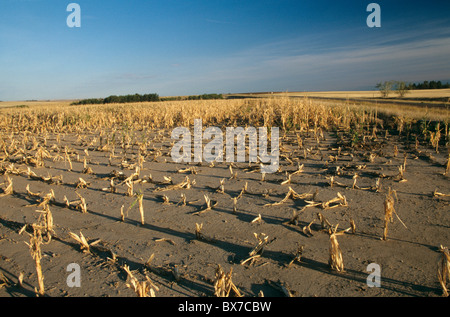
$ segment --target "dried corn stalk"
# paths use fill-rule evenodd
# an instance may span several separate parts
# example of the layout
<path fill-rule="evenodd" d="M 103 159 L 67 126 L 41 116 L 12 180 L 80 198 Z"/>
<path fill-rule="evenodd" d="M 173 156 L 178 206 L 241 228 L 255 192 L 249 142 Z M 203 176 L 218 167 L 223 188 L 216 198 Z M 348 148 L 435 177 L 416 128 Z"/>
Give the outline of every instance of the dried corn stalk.
<path fill-rule="evenodd" d="M 238 199 L 242 197 L 244 195 L 242 194 L 248 193 L 248 182 L 246 182 L 242 189 L 240 193 L 237 197 Z"/>
<path fill-rule="evenodd" d="M 34 179 L 38 180 L 36 179 L 40 179 L 40 177 L 34 172 L 29 168 L 31 167 L 27 167 L 27 171 L 26 174 L 28 178 Z"/>
<path fill-rule="evenodd" d="M 396 145 L 394 145 L 394 150 L 393 157 L 397 157 L 398 153 L 398 146 Z"/>
<path fill-rule="evenodd" d="M 258 243 L 254 248 L 249 254 L 251 256 L 258 254 L 262 255 L 263 252 L 265 247 L 271 242 L 274 240 L 270 241 L 269 242 L 269 237 L 263 233 L 262 233 L 259 235 L 255 233 L 254 234 L 255 237 L 258 241 Z"/>
<path fill-rule="evenodd" d="M 356 225 L 353 219 L 351 217 L 350 221 L 351 231 L 354 235 L 356 232 Z"/>
<path fill-rule="evenodd" d="M 85 174 L 93 174 L 93 172 L 91 168 L 87 166 L 87 162 L 85 157 L 83 163 L 83 168 L 82 173 Z"/>
<path fill-rule="evenodd" d="M 169 185 L 165 187 L 158 188 L 154 191 L 156 192 L 163 191 L 175 190 L 182 189 L 190 189 L 195 183 L 195 179 L 194 181 L 190 181 L 189 177 L 187 175 L 184 180 L 178 184 Z M 164 176 L 164 177 L 166 180 L 166 181 L 171 183 L 171 179 L 168 178 Z"/>
<path fill-rule="evenodd" d="M 47 244 L 50 243 L 53 234 L 55 233 L 53 229 L 53 219 L 52 214 L 48 206 L 45 206 L 43 210 L 37 210 L 37 212 L 41 213 L 38 219 L 38 224 L 34 225 L 38 226 L 41 231 L 41 235 L 45 234 L 47 238 Z"/>
<path fill-rule="evenodd" d="M 348 204 L 345 196 L 344 196 L 338 192 L 336 197 L 328 201 L 321 204 L 322 209 L 328 209 L 335 208 L 341 206 L 348 206 Z"/>
<path fill-rule="evenodd" d="M 137 197 L 139 206 L 139 210 L 141 218 L 141 224 L 143 225 L 145 224 L 144 217 L 143 200 L 143 195 L 144 194 L 140 193 L 136 195 L 138 196 Z"/>
<path fill-rule="evenodd" d="M 249 252 L 249 257 L 246 259 L 241 261 L 240 264 L 243 265 L 248 262 L 253 263 L 253 261 L 257 258 L 261 257 L 264 250 L 266 246 L 275 240 L 276 238 L 269 240 L 269 237 L 263 233 L 259 235 L 255 233 L 254 234 L 255 237 L 258 241 L 257 245 Z"/>
<path fill-rule="evenodd" d="M 389 188 L 389 191 L 384 202 L 384 212 L 385 210 L 384 227 L 383 236 L 382 240 L 386 240 L 387 238 L 388 228 L 388 224 L 389 222 L 393 223 L 393 213 L 395 212 L 394 205 L 394 199 L 392 195 L 391 188 Z"/>
<path fill-rule="evenodd" d="M 252 223 L 257 223 L 257 222 L 259 223 L 263 221 L 261 215 L 262 214 L 258 214 L 258 216 L 254 218 L 251 222 Z"/>
<path fill-rule="evenodd" d="M 146 281 L 144 281 L 140 282 L 132 273 L 127 265 L 124 265 L 124 269 L 128 275 L 128 277 L 130 280 L 130 284 L 126 284 L 127 287 L 133 289 L 137 296 L 140 297 L 155 297 L 155 290 L 159 292 L 159 288 L 152 282 L 148 276 L 146 276 Z"/>
<path fill-rule="evenodd" d="M 337 224 L 333 231 L 330 227 L 329 232 L 330 237 L 329 258 L 329 262 L 330 268 L 339 272 L 343 272 L 344 270 L 344 265 L 342 256 L 342 252 L 336 237 L 339 235 L 341 235 L 346 231 L 348 231 L 348 229 L 345 230 L 340 232 L 337 232 L 338 225 Z"/>
<path fill-rule="evenodd" d="M 76 192 L 77 196 L 81 199 L 80 200 L 77 206 L 78 209 L 81 210 L 82 213 L 87 213 L 87 206 L 85 198 L 81 196 L 78 192 Z"/>
<path fill-rule="evenodd" d="M 159 196 L 162 200 L 164 205 L 170 205 L 171 203 L 169 197 L 166 195 L 161 195 L 163 196 Z"/>
<path fill-rule="evenodd" d="M 230 175 L 231 175 L 229 179 L 231 180 L 232 179 L 237 179 L 237 174 L 238 174 L 237 172 L 233 173 L 232 165 L 230 163 L 229 167 Z"/>
<path fill-rule="evenodd" d="M 55 200 L 55 195 L 53 189 L 52 190 L 51 188 L 50 193 L 46 194 L 43 199 L 38 205 L 38 207 L 46 208 L 50 202 Z"/>
<path fill-rule="evenodd" d="M 86 253 L 90 253 L 90 248 L 95 245 L 99 243 L 101 240 L 99 239 L 91 243 L 88 243 L 88 242 L 80 230 L 80 234 L 78 237 L 78 235 L 71 232 L 69 232 L 69 235 L 80 244 L 80 247 L 82 251 Z"/>
<path fill-rule="evenodd" d="M 311 230 L 311 225 L 314 223 L 315 219 L 314 219 L 306 226 L 304 226 L 302 230 L 305 235 L 308 236 L 313 236 L 313 234 Z"/>
<path fill-rule="evenodd" d="M 181 173 L 186 173 L 190 172 L 192 174 L 197 174 L 198 172 L 196 168 L 197 167 L 188 167 L 190 168 L 180 169 L 176 172 Z"/>
<path fill-rule="evenodd" d="M 52 184 L 61 184 L 63 181 L 63 176 L 61 175 L 53 177 L 54 176 L 49 175 L 47 176 L 43 176 L 39 177 L 39 179 L 47 183 Z"/>
<path fill-rule="evenodd" d="M 321 223 L 321 225 L 322 229 L 326 229 L 325 227 L 325 223 L 328 227 L 328 229 L 332 227 L 331 223 L 326 219 L 324 215 L 319 212 L 318 214 L 317 212 L 317 216 L 319 220 Z"/>
<path fill-rule="evenodd" d="M 290 174 L 286 172 L 286 178 L 287 176 L 286 180 L 283 181 L 282 180 L 281 185 L 287 184 L 291 184 L 291 174 Z"/>
<path fill-rule="evenodd" d="M 360 187 L 356 185 L 357 180 L 358 176 L 358 175 L 356 172 L 353 177 L 353 180 L 352 189 L 359 189 Z"/>
<path fill-rule="evenodd" d="M 41 261 L 42 256 L 41 249 L 41 245 L 43 242 L 40 226 L 33 224 L 33 235 L 30 235 L 30 242 L 28 243 L 25 242 L 29 247 L 32 258 L 35 260 L 35 265 L 38 279 L 39 291 L 35 291 L 41 296 L 43 296 L 45 292 L 44 285 L 44 277 L 42 272 Z"/>
<path fill-rule="evenodd" d="M 127 179 L 125 182 L 125 183 L 127 187 L 127 195 L 130 197 L 134 196 L 133 195 L 133 181 L 131 179 Z"/>
<path fill-rule="evenodd" d="M 7 182 L 8 184 L 6 188 L 2 194 L 1 193 L 0 197 L 4 197 L 5 196 L 14 194 L 13 186 L 13 182 L 11 178 L 7 175 Z"/>
<path fill-rule="evenodd" d="M 163 176 L 164 180 L 162 183 L 165 184 L 173 184 L 172 178 L 171 177 Z"/>
<path fill-rule="evenodd" d="M 400 165 L 398 169 L 399 171 L 398 175 L 396 176 L 396 180 L 400 182 L 405 182 L 407 181 L 404 177 L 405 168 L 404 165 Z"/>
<path fill-rule="evenodd" d="M 216 201 L 211 201 L 208 195 L 204 195 L 205 202 L 206 204 L 205 209 L 203 209 L 193 214 L 198 215 L 208 211 L 217 206 L 218 202 Z"/>
<path fill-rule="evenodd" d="M 233 213 L 237 213 L 237 203 L 238 197 L 234 197 L 232 198 L 233 200 Z"/>
<path fill-rule="evenodd" d="M 382 188 L 381 182 L 380 178 L 377 178 L 376 181 L 375 187 L 372 189 L 376 191 L 374 192 L 380 192 Z"/>
<path fill-rule="evenodd" d="M 186 206 L 187 202 L 186 199 L 186 195 L 183 193 L 181 193 L 181 200 L 177 203 L 177 207 L 179 205 Z"/>
<path fill-rule="evenodd" d="M 43 159 L 46 158 L 50 158 L 51 156 L 48 151 L 45 150 L 41 147 L 39 147 L 35 154 L 36 161 L 35 164 L 38 167 L 42 167 L 44 166 L 44 162 Z"/>
<path fill-rule="evenodd" d="M 71 203 L 65 195 L 64 198 L 65 199 L 63 199 L 67 208 L 71 208 Z"/>
<path fill-rule="evenodd" d="M 304 164 L 300 165 L 298 165 L 298 169 L 291 174 L 292 175 L 294 175 L 302 173 L 304 170 Z"/>
<path fill-rule="evenodd" d="M 290 186 L 289 189 L 289 190 L 285 197 L 280 201 L 275 203 L 270 204 L 266 204 L 263 206 L 275 206 L 280 205 L 284 203 L 289 199 L 295 200 L 300 199 L 304 199 L 313 198 L 315 194 L 308 194 L 310 193 L 303 194 L 299 194 L 294 191 Z"/>
<path fill-rule="evenodd" d="M 75 185 L 77 189 L 80 188 L 87 188 L 90 183 L 86 182 L 83 178 L 80 177 L 78 182 L 76 183 L 75 184 Z"/>
<path fill-rule="evenodd" d="M 40 197 L 40 193 L 34 193 L 30 191 L 30 188 L 28 183 L 26 187 L 27 195 L 30 197 Z"/>
<path fill-rule="evenodd" d="M 449 296 L 448 289 L 446 285 L 447 284 L 447 280 L 450 279 L 450 253 L 447 247 L 442 247 L 444 246 L 440 245 L 439 252 L 441 252 L 441 254 L 438 261 L 438 266 L 437 273 L 439 281 L 443 291 L 443 295 L 444 297 L 448 297 Z"/>
<path fill-rule="evenodd" d="M 232 281 L 232 267 L 229 273 L 225 273 L 219 264 L 215 272 L 214 289 L 214 295 L 217 297 L 229 297 L 231 294 L 237 297 L 242 297 L 241 293 Z"/>
<path fill-rule="evenodd" d="M 342 187 L 348 187 L 345 184 L 338 182 L 334 179 L 334 176 L 332 176 L 328 179 L 330 179 L 329 184 L 330 182 L 330 187 L 334 187 L 336 185 Z"/>
<path fill-rule="evenodd" d="M 111 193 L 116 193 L 117 191 L 116 187 L 114 183 L 114 178 L 111 178 L 110 183 L 110 187 L 108 188 L 102 188 L 102 191 L 109 191 Z"/>
<path fill-rule="evenodd" d="M 448 158 L 446 164 L 446 168 L 444 173 L 442 174 L 445 176 L 449 175 L 450 173 L 450 154 L 449 152 Z"/>
<path fill-rule="evenodd" d="M 18 284 L 17 282 L 16 286 L 23 287 L 23 282 L 24 274 L 25 273 L 21 272 L 18 277 Z"/>
<path fill-rule="evenodd" d="M 261 182 L 265 182 L 266 178 L 265 180 L 266 174 L 265 172 L 261 172 Z"/>
<path fill-rule="evenodd" d="M 156 242 L 167 242 L 171 244 L 172 245 L 176 245 L 176 244 L 172 239 L 166 238 L 160 238 L 153 240 Z"/>
<path fill-rule="evenodd" d="M 200 226 L 197 222 L 195 225 L 196 226 L 195 235 L 198 240 L 202 240 L 204 237 L 202 233 L 201 232 L 203 225 L 204 224 L 200 224 Z"/>
<path fill-rule="evenodd" d="M 73 167 L 72 164 L 70 157 L 67 151 L 68 151 L 67 147 L 65 147 L 65 162 L 66 160 L 69 164 L 69 168 L 68 171 L 71 171 Z"/>
<path fill-rule="evenodd" d="M 450 194 L 446 194 L 438 192 L 436 188 L 435 191 L 433 193 L 433 197 L 450 197 Z"/>
<path fill-rule="evenodd" d="M 128 212 L 138 203 L 138 206 L 141 219 L 141 224 L 144 225 L 145 223 L 144 217 L 143 200 L 143 193 L 141 192 L 135 194 L 136 198 L 133 202 L 129 207 L 126 212 L 126 216 L 128 216 Z M 122 205 L 121 212 L 121 216 L 122 222 L 125 217 L 124 213 L 123 212 L 123 207 Z"/>
<path fill-rule="evenodd" d="M 405 228 L 407 228 L 396 212 L 394 206 L 394 198 L 393 194 L 397 197 L 396 191 L 391 189 L 389 186 L 389 190 L 384 203 L 385 215 L 384 224 L 384 228 L 382 240 L 386 240 L 387 239 L 388 227 L 388 222 L 393 223 L 393 214 L 395 214 L 397 218 L 402 224 Z"/>
<path fill-rule="evenodd" d="M 300 246 L 299 246 L 296 252 L 296 253 L 291 261 L 289 262 L 288 267 L 289 267 L 295 262 L 301 263 L 301 258 L 303 254 L 304 246 L 302 245 Z"/>
<path fill-rule="evenodd" d="M 223 178 L 222 180 L 221 178 L 220 184 L 218 188 L 216 188 L 216 192 L 224 194 L 222 193 L 225 193 L 224 188 L 224 186 L 225 178 Z"/>
<path fill-rule="evenodd" d="M 151 263 L 153 260 L 155 256 L 155 255 L 153 252 L 145 263 L 144 265 L 149 268 L 151 268 Z"/>

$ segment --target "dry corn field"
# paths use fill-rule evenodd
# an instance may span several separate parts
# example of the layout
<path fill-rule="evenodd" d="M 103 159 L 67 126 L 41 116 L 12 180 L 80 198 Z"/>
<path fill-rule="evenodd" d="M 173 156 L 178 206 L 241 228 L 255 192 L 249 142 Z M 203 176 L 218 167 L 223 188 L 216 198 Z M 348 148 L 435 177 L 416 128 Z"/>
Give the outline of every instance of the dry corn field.
<path fill-rule="evenodd" d="M 359 297 L 448 296 L 450 230 L 450 171 L 448 111 L 437 120 L 418 110 L 416 117 L 400 113 L 384 112 L 382 108 L 344 104 L 331 105 L 305 99 L 264 98 L 203 101 L 186 101 L 112 105 L 71 106 L 68 102 L 38 104 L 0 109 L 0 203 L 0 296 L 154 296 L 158 297 L 271 296 L 352 296 Z M 277 172 L 261 174 L 259 162 L 173 163 L 171 131 L 177 127 L 192 127 L 195 119 L 202 119 L 203 127 L 280 127 L 280 165 Z M 378 264 L 381 271 L 379 288 L 367 284 L 371 272 L 366 269 L 372 263 Z M 79 286 L 70 284 L 72 263 L 79 265 Z"/>

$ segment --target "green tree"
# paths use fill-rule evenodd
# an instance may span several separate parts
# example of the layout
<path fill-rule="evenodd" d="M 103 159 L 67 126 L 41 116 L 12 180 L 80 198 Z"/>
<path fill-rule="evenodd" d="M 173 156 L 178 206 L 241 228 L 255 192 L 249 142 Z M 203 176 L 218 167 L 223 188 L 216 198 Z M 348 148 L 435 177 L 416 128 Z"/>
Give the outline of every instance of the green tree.
<path fill-rule="evenodd" d="M 376 88 L 379 89 L 381 94 L 383 98 L 387 98 L 392 91 L 393 87 L 395 83 L 394 81 L 387 81 L 383 82 L 380 82 L 376 84 Z"/>
<path fill-rule="evenodd" d="M 398 94 L 400 98 L 403 98 L 409 91 L 408 85 L 403 81 L 398 81 L 395 83 L 395 87 Z"/>

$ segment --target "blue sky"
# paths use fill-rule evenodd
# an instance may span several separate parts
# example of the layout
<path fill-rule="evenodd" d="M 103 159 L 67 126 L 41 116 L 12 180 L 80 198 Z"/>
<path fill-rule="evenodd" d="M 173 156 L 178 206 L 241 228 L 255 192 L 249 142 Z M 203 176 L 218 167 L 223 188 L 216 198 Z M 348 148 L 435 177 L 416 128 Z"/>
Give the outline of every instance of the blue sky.
<path fill-rule="evenodd" d="M 413 82 L 428 80 L 450 81 L 450 1 L 351 1 L 229 0 L 142 0 L 0 0 L 0 100 L 57 99 L 104 97 L 114 94 L 157 93 L 161 96 L 269 91 L 372 90 L 377 82 L 387 80 L 403 80 Z M 381 28 L 369 28 L 366 23 L 367 16 L 366 7 L 371 2 L 377 2 L 381 8 Z M 73 1 L 81 6 L 81 28 L 69 28 L 65 22 L 69 14 L 65 9 Z"/>

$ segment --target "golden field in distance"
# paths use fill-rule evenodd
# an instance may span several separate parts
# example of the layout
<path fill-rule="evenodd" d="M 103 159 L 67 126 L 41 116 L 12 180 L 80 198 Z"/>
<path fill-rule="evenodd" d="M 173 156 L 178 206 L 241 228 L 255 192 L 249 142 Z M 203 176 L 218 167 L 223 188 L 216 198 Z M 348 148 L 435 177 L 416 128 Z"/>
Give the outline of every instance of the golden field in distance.
<path fill-rule="evenodd" d="M 381 98 L 379 91 L 327 91 L 305 92 L 298 92 L 276 93 L 271 95 L 282 95 L 287 94 L 288 96 L 305 97 L 316 97 L 339 98 Z M 450 98 L 450 89 L 425 89 L 423 90 L 409 90 L 405 97 L 407 99 L 411 98 L 415 99 L 424 98 Z M 395 96 L 395 91 L 390 95 Z"/>

